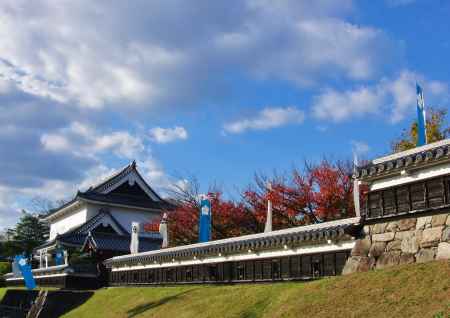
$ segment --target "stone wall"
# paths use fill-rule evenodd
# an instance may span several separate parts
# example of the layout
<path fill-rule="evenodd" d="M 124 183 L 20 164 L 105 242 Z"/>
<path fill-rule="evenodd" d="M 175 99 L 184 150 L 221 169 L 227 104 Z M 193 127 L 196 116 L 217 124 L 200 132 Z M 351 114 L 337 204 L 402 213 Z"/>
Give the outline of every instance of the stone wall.
<path fill-rule="evenodd" d="M 379 269 L 402 264 L 427 262 L 437 259 L 450 259 L 450 212 L 428 216 L 412 217 L 370 225 L 365 225 L 363 229 L 362 238 L 358 238 L 344 269 L 343 274 L 367 271 L 373 269 Z"/>

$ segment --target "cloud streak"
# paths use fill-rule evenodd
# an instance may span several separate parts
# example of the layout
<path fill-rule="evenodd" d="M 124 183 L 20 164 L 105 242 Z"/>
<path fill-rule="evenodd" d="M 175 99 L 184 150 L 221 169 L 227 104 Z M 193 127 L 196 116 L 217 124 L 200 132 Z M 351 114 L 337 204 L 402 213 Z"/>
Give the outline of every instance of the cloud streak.
<path fill-rule="evenodd" d="M 157 143 L 163 144 L 172 142 L 178 140 L 185 140 L 188 138 L 188 134 L 185 128 L 180 126 L 177 126 L 173 128 L 169 128 L 155 127 L 151 129 L 150 129 L 149 133 L 151 140 Z"/>
<path fill-rule="evenodd" d="M 291 106 L 289 107 L 266 107 L 253 118 L 246 118 L 227 123 L 223 127 L 224 133 L 239 134 L 251 130 L 267 130 L 291 124 L 299 124 L 303 123 L 305 116 L 304 112 L 296 107 Z"/>
<path fill-rule="evenodd" d="M 314 4 L 309 1 L 284 1 L 276 4 L 268 1 L 242 1 L 230 6 L 225 2 L 198 1 L 195 10 L 185 1 L 137 1 L 132 8 L 124 4 L 111 5 L 108 1 L 78 1 L 64 4 L 45 0 L 36 1 L 31 4 L 24 0 L 4 0 L 0 5 L 0 17 L 2 21 L 0 51 L 0 81 L 7 81 L 26 93 L 50 99 L 61 103 L 96 109 L 118 107 L 126 102 L 129 107 L 153 106 L 196 99 L 199 94 L 208 96 L 204 83 L 213 80 L 211 88 L 221 84 L 220 75 L 212 80 L 210 72 L 224 73 L 231 68 L 239 68 L 251 77 L 258 79 L 283 79 L 301 86 L 314 84 L 322 78 L 368 79 L 374 76 L 385 62 L 384 57 L 392 45 L 392 41 L 379 29 L 352 24 L 344 19 L 352 10 L 351 1 L 330 2 L 321 0 Z M 169 23 L 171 28 L 160 28 Z"/>
<path fill-rule="evenodd" d="M 396 77 L 390 78 L 383 78 L 375 84 L 359 86 L 355 88 L 342 91 L 331 89 L 327 89 L 323 92 L 315 97 L 311 109 L 313 115 L 316 119 L 337 122 L 341 122 L 349 120 L 352 118 L 360 118 L 369 115 L 385 116 L 388 121 L 392 123 L 396 123 L 404 119 L 406 115 L 415 111 L 416 101 L 416 90 L 415 86 L 417 81 L 423 86 L 427 103 L 430 106 L 438 106 L 448 102 L 450 95 L 448 84 L 438 81 L 427 79 L 423 76 L 409 70 L 403 70 Z"/>
<path fill-rule="evenodd" d="M 88 125 L 77 122 L 73 122 L 69 126 L 52 133 L 46 133 L 41 136 L 41 143 L 45 150 L 53 152 L 71 152 L 73 155 L 83 157 L 83 156 L 94 157 L 99 154 L 110 152 L 121 158 L 132 159 L 141 156 L 142 153 L 148 151 L 145 147 L 142 138 L 132 135 L 127 131 L 116 131 L 109 133 L 101 133 Z"/>

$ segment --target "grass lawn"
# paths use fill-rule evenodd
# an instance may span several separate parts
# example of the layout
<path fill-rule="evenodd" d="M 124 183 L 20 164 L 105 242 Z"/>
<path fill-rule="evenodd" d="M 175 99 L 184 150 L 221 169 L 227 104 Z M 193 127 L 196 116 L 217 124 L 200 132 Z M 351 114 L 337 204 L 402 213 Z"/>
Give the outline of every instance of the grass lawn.
<path fill-rule="evenodd" d="M 0 288 L 0 301 L 2 299 L 6 291 L 6 288 Z"/>
<path fill-rule="evenodd" d="M 85 303 L 68 313 L 63 317 L 174 317 L 178 318 L 189 317 L 359 317 L 427 317 L 446 318 L 450 317 L 450 261 L 440 261 L 423 264 L 406 265 L 390 269 L 330 278 L 304 283 L 295 282 L 268 284 L 245 284 L 216 286 L 210 285 L 194 285 L 174 287 L 110 288 L 99 290 Z M 0 299 L 6 290 L 0 287 Z"/>
<path fill-rule="evenodd" d="M 175 287 L 120 288 L 110 288 L 97 291 L 85 304 L 68 313 L 65 317 L 232 317 L 410 317 L 450 317 L 450 261 L 441 261 L 424 264 L 413 264 L 385 270 L 324 279 L 306 283 L 249 284 L 218 286 L 206 285 Z"/>

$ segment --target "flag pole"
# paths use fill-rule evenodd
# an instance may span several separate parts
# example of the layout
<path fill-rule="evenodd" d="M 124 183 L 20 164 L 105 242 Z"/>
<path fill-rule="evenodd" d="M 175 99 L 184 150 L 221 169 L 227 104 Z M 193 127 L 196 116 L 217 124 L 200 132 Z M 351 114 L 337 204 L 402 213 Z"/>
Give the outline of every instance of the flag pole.
<path fill-rule="evenodd" d="M 420 85 L 416 82 L 417 104 L 417 114 L 418 118 L 417 135 L 417 142 L 416 146 L 422 146 L 426 144 L 427 144 L 426 123 L 426 118 L 425 105 L 423 91 Z"/>
<path fill-rule="evenodd" d="M 270 194 L 272 190 L 272 186 L 271 182 L 268 182 L 267 185 L 267 191 L 269 192 L 269 196 L 267 204 L 267 214 L 265 227 L 264 231 L 265 233 L 273 231 L 272 230 L 272 202 L 270 199 Z"/>
<path fill-rule="evenodd" d="M 360 198 L 359 181 L 354 176 L 353 187 L 353 194 L 354 204 L 355 214 L 358 218 L 359 217 L 361 216 L 360 205 Z M 354 150 L 353 154 L 354 160 L 354 168 L 353 166 L 354 175 L 355 175 L 358 164 L 358 160 L 356 152 Z"/>

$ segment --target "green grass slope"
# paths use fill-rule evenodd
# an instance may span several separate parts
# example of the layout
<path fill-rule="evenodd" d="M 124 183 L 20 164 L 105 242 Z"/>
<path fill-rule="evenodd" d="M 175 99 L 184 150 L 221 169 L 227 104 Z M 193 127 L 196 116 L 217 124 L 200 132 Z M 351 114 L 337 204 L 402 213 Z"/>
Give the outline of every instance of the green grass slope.
<path fill-rule="evenodd" d="M 232 317 L 446 317 L 450 317 L 450 261 L 441 261 L 424 264 L 407 265 L 385 270 L 324 279 L 306 283 L 246 284 L 221 286 L 199 285 L 176 287 L 110 288 L 97 291 L 88 301 L 76 309 L 68 313 L 65 317 Z"/>
<path fill-rule="evenodd" d="M 6 288 L 0 288 L 0 299 L 2 299 L 6 291 Z"/>

